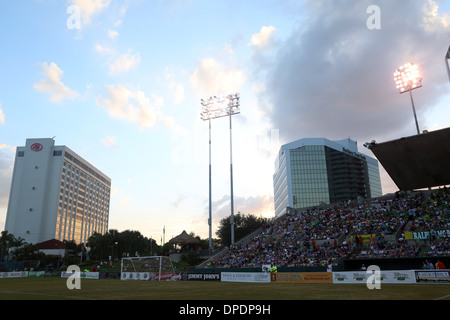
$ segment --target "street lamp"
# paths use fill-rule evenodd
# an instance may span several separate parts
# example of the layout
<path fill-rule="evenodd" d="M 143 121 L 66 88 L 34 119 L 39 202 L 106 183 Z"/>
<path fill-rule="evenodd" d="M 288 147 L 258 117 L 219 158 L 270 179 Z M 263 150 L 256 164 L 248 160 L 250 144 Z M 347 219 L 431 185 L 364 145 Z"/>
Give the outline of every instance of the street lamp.
<path fill-rule="evenodd" d="M 231 216 L 230 220 L 231 228 L 231 244 L 234 244 L 234 207 L 233 184 L 232 150 L 232 115 L 239 114 L 240 112 L 240 97 L 239 93 L 218 97 L 216 96 L 208 98 L 207 100 L 201 99 L 202 111 L 200 115 L 202 120 L 209 120 L 209 217 L 208 221 L 209 227 L 209 247 L 212 248 L 212 210 L 211 171 L 212 166 L 211 163 L 211 120 L 223 117 L 229 116 L 230 130 L 230 168 L 231 190 Z"/>
<path fill-rule="evenodd" d="M 411 63 L 407 63 L 397 69 L 394 73 L 394 80 L 397 88 L 401 94 L 407 92 L 409 92 L 413 110 L 416 125 L 417 133 L 420 134 L 420 132 L 416 114 L 414 103 L 412 95 L 412 90 L 422 87 L 422 82 L 421 84 L 422 79 L 419 73 L 418 66 Z"/>
<path fill-rule="evenodd" d="M 450 69 L 448 60 L 450 59 L 450 45 L 446 54 L 445 60 L 447 69 L 448 76 L 449 78 L 449 82 L 450 80 Z"/>

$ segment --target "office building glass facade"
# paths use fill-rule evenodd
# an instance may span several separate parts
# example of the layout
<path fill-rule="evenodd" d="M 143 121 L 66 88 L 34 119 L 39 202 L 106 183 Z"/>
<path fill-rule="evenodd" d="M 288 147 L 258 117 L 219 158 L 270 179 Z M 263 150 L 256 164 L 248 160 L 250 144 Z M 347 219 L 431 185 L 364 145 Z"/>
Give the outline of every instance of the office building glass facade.
<path fill-rule="evenodd" d="M 327 165 L 324 146 L 306 146 L 301 148 L 290 150 L 291 173 L 292 187 L 292 202 L 294 208 L 308 207 L 323 203 L 329 203 L 330 199 L 328 183 Z"/>
<path fill-rule="evenodd" d="M 378 197 L 382 195 L 378 164 L 377 160 L 357 152 L 356 142 L 349 139 L 338 141 L 332 141 L 320 138 L 304 139 L 282 146 L 275 163 L 274 184 L 274 199 L 275 215 L 279 216 L 285 213 L 286 207 L 303 208 L 352 200 Z"/>

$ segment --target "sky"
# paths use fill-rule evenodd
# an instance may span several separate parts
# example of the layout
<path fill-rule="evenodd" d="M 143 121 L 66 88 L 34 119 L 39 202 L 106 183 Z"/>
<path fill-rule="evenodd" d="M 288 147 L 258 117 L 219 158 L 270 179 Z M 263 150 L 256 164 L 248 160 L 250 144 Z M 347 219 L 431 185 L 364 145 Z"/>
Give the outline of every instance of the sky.
<path fill-rule="evenodd" d="M 24 146 L 27 138 L 55 138 L 55 144 L 67 146 L 111 178 L 112 182 L 109 229 L 140 231 L 146 237 L 165 242 L 185 230 L 206 239 L 209 235 L 209 138 L 208 123 L 200 119 L 201 99 L 240 92 L 240 113 L 232 117 L 231 156 L 229 118 L 212 120 L 212 220 L 214 237 L 220 220 L 230 215 L 230 161 L 233 165 L 234 213 L 253 214 L 259 217 L 273 217 L 273 177 L 275 157 L 281 145 L 301 138 L 322 137 L 334 140 L 350 138 L 358 142 L 359 152 L 375 157 L 363 144 L 368 141 L 382 142 L 416 134 L 416 129 L 410 99 L 396 90 L 392 73 L 401 65 L 410 62 L 419 65 L 424 85 L 413 93 L 420 130 L 436 130 L 450 126 L 450 87 L 444 58 L 450 43 L 450 1 L 416 0 L 381 0 L 247 0 L 24 0 L 2 2 L 0 15 L 0 230 L 4 228 L 16 146 Z M 397 188 L 380 164 L 383 193 L 396 192 Z"/>

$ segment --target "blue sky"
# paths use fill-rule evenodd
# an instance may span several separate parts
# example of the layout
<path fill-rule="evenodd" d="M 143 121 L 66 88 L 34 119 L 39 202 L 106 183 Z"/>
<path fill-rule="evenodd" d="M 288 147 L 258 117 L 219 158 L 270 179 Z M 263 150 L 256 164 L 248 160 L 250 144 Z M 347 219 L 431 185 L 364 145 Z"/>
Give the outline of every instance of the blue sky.
<path fill-rule="evenodd" d="M 160 240 L 165 225 L 166 241 L 185 230 L 206 238 L 208 234 L 208 124 L 200 120 L 200 98 L 240 91 L 242 113 L 233 117 L 233 152 L 235 212 L 268 216 L 273 213 L 272 179 L 274 159 L 280 144 L 305 137 L 350 138 L 358 141 L 359 150 L 373 157 L 361 144 L 372 139 L 381 141 L 414 134 L 415 130 L 409 97 L 396 93 L 391 76 L 397 66 L 410 61 L 418 64 L 423 72 L 423 87 L 414 93 L 421 129 L 438 129 L 449 125 L 450 88 L 443 59 L 449 44 L 450 18 L 448 2 L 413 0 L 407 8 L 398 1 L 272 1 L 132 0 L 126 1 L 104 0 L 30 0 L 5 2 L 0 11 L 0 157 L 0 226 L 4 226 L 15 147 L 24 145 L 26 138 L 55 138 L 56 145 L 66 145 L 113 179 L 109 228 L 138 230 L 146 236 Z M 229 131 L 228 119 L 213 120 L 213 224 L 230 214 Z M 366 10 L 372 3 L 380 7 L 380 30 L 370 30 L 365 23 L 370 16 Z M 381 168 L 383 192 L 397 191 L 392 182 Z"/>

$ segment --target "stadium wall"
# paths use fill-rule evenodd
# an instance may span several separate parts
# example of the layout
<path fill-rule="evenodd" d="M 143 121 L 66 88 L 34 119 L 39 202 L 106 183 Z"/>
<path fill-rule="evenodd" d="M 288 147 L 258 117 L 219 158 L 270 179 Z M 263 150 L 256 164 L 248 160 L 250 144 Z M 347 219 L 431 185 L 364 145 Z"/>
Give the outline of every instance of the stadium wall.
<path fill-rule="evenodd" d="M 264 283 L 295 283 L 299 284 L 303 283 L 316 284 L 320 283 L 341 284 L 361 284 L 365 285 L 377 283 L 402 284 L 427 283 L 444 284 L 450 284 L 450 269 L 444 270 L 379 270 L 378 272 L 368 271 L 349 271 L 317 272 L 279 272 L 273 273 L 258 271 L 260 272 L 232 272 L 210 273 L 189 273 L 173 274 L 169 277 L 160 280 L 169 281 L 208 281 L 231 282 Z M 17 271 L 13 272 L 0 272 L 0 279 L 5 278 L 40 277 L 44 277 L 49 276 L 43 271 Z M 81 279 L 106 279 L 98 272 L 80 272 L 77 276 Z M 135 277 L 126 280 L 158 280 L 154 277 Z M 59 277 L 66 278 L 72 277 L 74 273 L 67 273 L 63 271 Z M 115 276 L 114 279 L 120 279 Z"/>
<path fill-rule="evenodd" d="M 422 269 L 424 261 L 427 260 L 435 264 L 439 260 L 441 260 L 447 268 L 450 268 L 450 256 L 428 257 L 424 257 L 404 258 L 394 258 L 372 259 L 352 259 L 344 260 L 341 268 L 332 270 L 359 270 L 363 264 L 367 267 L 367 266 L 372 265 L 376 265 L 382 270 L 408 270 L 415 269 L 417 270 Z"/>
<path fill-rule="evenodd" d="M 429 257 L 402 258 L 391 258 L 369 259 L 346 259 L 339 265 L 333 267 L 333 271 L 351 271 L 360 270 L 363 264 L 366 266 L 373 265 L 377 265 L 382 270 L 411 270 L 415 269 L 418 270 L 422 269 L 423 264 L 425 260 L 431 261 L 434 265 L 439 260 L 441 260 L 447 268 L 450 268 L 450 256 Z M 218 273 L 223 272 L 230 272 L 231 269 L 234 272 L 261 272 L 260 266 L 255 268 L 194 268 L 192 272 L 199 273 L 209 273 L 214 272 Z M 312 266 L 310 267 L 278 267 L 278 272 L 327 272 L 327 266 Z"/>

